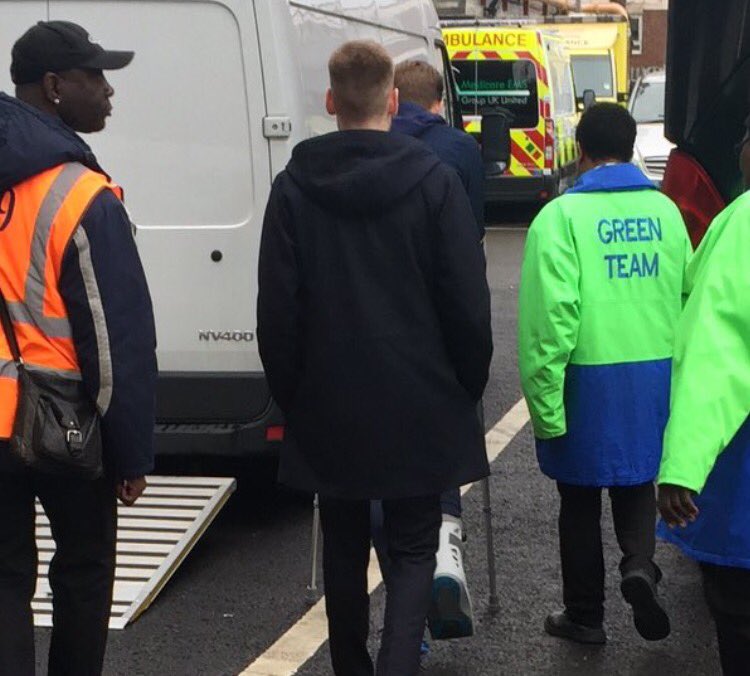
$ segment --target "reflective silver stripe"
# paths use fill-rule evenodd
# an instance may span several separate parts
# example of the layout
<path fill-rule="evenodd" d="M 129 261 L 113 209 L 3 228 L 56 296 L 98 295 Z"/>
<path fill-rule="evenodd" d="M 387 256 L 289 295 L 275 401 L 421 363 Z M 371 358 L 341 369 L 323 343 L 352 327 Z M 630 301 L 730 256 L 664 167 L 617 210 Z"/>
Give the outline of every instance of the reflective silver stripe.
<path fill-rule="evenodd" d="M 18 375 L 17 369 L 14 361 L 10 360 L 0 360 L 0 378 L 13 379 L 17 379 Z"/>
<path fill-rule="evenodd" d="M 26 324 L 32 324 L 36 326 L 47 336 L 53 338 L 69 338 L 73 336 L 68 318 L 60 318 L 46 317 L 42 314 L 32 314 L 32 309 L 23 303 L 19 302 L 10 302 L 8 305 L 9 313 L 13 321 Z"/>
<path fill-rule="evenodd" d="M 70 380 L 78 381 L 82 380 L 81 374 L 76 371 L 57 369 L 26 363 L 24 365 L 27 370 L 32 372 L 49 374 Z M 14 361 L 10 360 L 0 360 L 0 378 L 17 379 L 18 375 L 17 368 Z"/>
<path fill-rule="evenodd" d="M 111 402 L 113 386 L 113 370 L 106 319 L 91 256 L 89 241 L 84 228 L 78 228 L 73 235 L 73 241 L 78 249 L 80 267 L 95 331 L 99 363 L 99 391 L 96 399 L 96 403 L 101 415 L 105 415 Z"/>
<path fill-rule="evenodd" d="M 25 361 L 24 364 L 25 368 L 29 371 L 48 374 L 75 381 L 83 381 L 80 372 L 73 370 L 61 369 L 57 369 L 36 364 L 31 364 Z"/>
<path fill-rule="evenodd" d="M 10 311 L 13 319 L 22 323 L 30 323 L 35 325 L 48 337 L 70 338 L 72 334 L 68 318 L 50 318 L 44 316 L 43 307 L 45 287 L 45 271 L 47 259 L 47 248 L 54 219 L 73 186 L 89 170 L 79 163 L 67 163 L 63 168 L 53 182 L 43 200 L 36 218 L 30 253 L 30 263 L 25 286 L 24 303 L 10 303 Z"/>

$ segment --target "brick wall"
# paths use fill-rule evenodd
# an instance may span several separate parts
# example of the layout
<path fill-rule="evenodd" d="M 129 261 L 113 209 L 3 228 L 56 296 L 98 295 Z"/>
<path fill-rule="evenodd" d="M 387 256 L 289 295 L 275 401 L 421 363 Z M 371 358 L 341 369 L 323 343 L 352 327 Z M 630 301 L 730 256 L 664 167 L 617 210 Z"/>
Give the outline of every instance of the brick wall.
<path fill-rule="evenodd" d="M 639 71 L 656 68 L 664 68 L 666 59 L 667 29 L 667 10 L 643 10 L 643 45 L 642 54 L 631 56 L 631 66 L 634 70 Z"/>

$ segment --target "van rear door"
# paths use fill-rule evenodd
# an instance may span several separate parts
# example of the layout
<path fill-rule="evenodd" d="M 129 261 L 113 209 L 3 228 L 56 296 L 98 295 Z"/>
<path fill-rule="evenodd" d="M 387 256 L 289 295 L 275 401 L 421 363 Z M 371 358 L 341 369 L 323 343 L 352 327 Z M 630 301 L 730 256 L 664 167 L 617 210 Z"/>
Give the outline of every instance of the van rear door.
<path fill-rule="evenodd" d="M 538 91 L 537 70 L 531 58 L 522 58 L 503 60 L 493 58 L 477 59 L 462 59 L 454 57 L 452 62 L 457 71 L 457 78 L 462 112 L 467 130 L 479 137 L 482 114 L 500 112 L 509 118 L 511 130 L 511 161 L 506 174 L 523 177 L 540 173 L 544 163 L 544 135 L 537 130 L 540 123 L 540 105 Z"/>
<path fill-rule="evenodd" d="M 148 277 L 156 315 L 160 377 L 158 416 L 161 423 L 252 422 L 268 409 L 269 398 L 255 339 L 258 252 L 263 213 L 270 185 L 269 151 L 261 123 L 266 111 L 253 3 L 242 0 L 211 0 L 143 2 L 130 0 L 50 0 L 50 18 L 71 20 L 85 25 L 95 39 L 111 48 L 134 49 L 136 56 L 129 68 L 109 74 L 115 90 L 113 116 L 105 132 L 90 139 L 103 167 L 124 187 L 126 204 L 137 227 L 137 243 Z"/>

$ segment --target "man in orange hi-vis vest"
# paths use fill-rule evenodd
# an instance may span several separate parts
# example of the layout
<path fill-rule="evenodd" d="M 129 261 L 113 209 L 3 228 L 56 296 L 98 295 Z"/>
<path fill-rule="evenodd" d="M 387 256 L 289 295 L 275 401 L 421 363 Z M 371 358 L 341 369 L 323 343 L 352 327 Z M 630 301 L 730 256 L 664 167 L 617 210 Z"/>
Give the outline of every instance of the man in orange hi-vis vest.
<path fill-rule="evenodd" d="M 36 586 L 35 497 L 39 498 L 48 516 L 57 549 L 49 565 L 49 578 L 53 594 L 53 627 L 49 658 L 49 674 L 94 675 L 102 672 L 114 578 L 117 498 L 131 506 L 145 489 L 145 475 L 153 469 L 153 428 L 156 373 L 155 332 L 151 301 L 120 190 L 103 171 L 89 148 L 76 132 L 88 133 L 103 130 L 114 93 L 102 71 L 126 67 L 134 53 L 105 51 L 79 25 L 55 20 L 32 26 L 13 46 L 11 72 L 17 97 L 0 94 L 0 285 L 26 367 L 81 381 L 100 414 L 106 476 L 96 480 L 44 474 L 21 466 L 11 454 L 8 442 L 18 401 L 16 371 L 7 340 L 0 333 L 0 674 L 31 676 L 35 670 L 32 600 Z"/>

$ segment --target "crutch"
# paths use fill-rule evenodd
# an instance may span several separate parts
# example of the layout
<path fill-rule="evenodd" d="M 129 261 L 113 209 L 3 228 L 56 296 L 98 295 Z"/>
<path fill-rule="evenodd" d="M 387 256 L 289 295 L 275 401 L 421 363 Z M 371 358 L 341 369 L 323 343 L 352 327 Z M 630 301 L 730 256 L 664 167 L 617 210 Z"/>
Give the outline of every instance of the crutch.
<path fill-rule="evenodd" d="M 489 582 L 489 589 L 488 610 L 491 615 L 496 615 L 499 610 L 499 601 L 497 593 L 497 586 L 494 543 L 492 520 L 491 493 L 490 492 L 490 477 L 485 477 L 482 482 L 483 502 L 483 510 L 485 526 L 487 559 Z M 481 425 L 484 430 L 484 419 L 483 404 L 481 401 L 478 408 Z"/>
<path fill-rule="evenodd" d="M 315 493 L 313 501 L 313 515 L 312 526 L 311 549 L 311 572 L 310 583 L 307 587 L 306 601 L 309 605 L 313 605 L 318 601 L 319 595 L 319 590 L 317 585 L 318 555 L 320 528 L 319 494 Z"/>
<path fill-rule="evenodd" d="M 483 507 L 486 535 L 486 543 L 489 581 L 489 590 L 488 609 L 490 614 L 494 616 L 499 612 L 499 602 L 497 592 L 497 585 L 495 559 L 494 541 L 492 523 L 492 515 L 490 485 L 489 481 L 490 477 L 485 477 L 482 482 L 483 494 Z"/>

